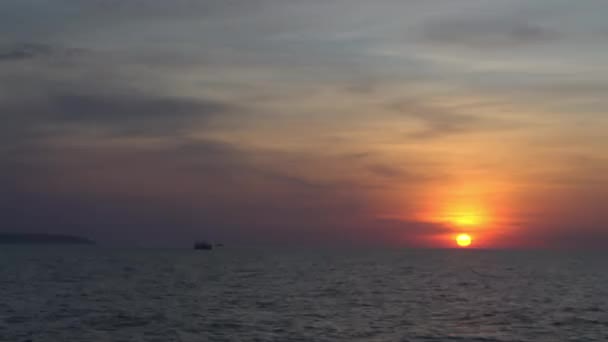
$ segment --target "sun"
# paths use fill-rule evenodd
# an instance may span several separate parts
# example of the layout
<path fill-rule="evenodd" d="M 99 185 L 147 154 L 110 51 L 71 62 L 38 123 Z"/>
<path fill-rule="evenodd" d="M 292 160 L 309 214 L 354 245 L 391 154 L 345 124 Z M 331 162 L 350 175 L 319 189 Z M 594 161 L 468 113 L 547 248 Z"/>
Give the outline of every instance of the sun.
<path fill-rule="evenodd" d="M 457 236 L 455 240 L 458 246 L 463 247 L 467 247 L 471 245 L 472 239 L 470 235 L 468 234 L 463 233 L 458 235 Z"/>

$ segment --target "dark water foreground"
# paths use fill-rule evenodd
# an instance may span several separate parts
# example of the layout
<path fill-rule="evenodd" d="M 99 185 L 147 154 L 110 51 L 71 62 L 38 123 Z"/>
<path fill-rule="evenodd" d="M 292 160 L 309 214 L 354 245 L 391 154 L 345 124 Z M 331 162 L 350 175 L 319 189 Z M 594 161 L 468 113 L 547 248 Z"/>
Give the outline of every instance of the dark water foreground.
<path fill-rule="evenodd" d="M 56 248 L 10 247 L 0 251 L 0 341 L 290 341 L 608 341 L 608 260 L 604 254 L 543 252 L 437 251 L 242 251 L 226 249 L 209 253 L 186 250 L 116 250 L 97 248 Z"/>

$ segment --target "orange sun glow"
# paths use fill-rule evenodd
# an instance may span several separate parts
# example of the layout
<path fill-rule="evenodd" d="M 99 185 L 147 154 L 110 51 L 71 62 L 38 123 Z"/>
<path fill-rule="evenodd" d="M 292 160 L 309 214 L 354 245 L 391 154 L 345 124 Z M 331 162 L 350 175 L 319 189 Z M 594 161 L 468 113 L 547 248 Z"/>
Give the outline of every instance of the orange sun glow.
<path fill-rule="evenodd" d="M 463 247 L 467 247 L 471 245 L 472 239 L 470 235 L 468 234 L 458 234 L 455 240 L 458 246 Z"/>

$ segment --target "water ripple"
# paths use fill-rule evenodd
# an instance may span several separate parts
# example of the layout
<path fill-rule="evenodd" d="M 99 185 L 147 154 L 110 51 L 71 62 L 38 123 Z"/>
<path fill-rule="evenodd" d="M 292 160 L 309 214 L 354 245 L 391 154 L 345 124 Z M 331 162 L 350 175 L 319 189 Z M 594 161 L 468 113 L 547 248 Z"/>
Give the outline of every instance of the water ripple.
<path fill-rule="evenodd" d="M 178 341 L 409 341 L 608 341 L 608 293 L 604 286 L 608 281 L 608 274 L 602 263 L 593 261 L 602 256 L 551 253 L 462 251 L 408 251 L 244 252 L 227 248 L 216 252 L 82 249 L 35 249 L 2 250 L 0 262 L 0 341 Z"/>

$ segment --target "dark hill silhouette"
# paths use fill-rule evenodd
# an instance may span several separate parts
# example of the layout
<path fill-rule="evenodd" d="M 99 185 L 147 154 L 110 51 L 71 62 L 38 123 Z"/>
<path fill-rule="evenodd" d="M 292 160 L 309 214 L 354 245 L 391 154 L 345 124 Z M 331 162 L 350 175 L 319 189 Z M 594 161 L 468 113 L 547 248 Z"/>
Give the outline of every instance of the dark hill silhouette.
<path fill-rule="evenodd" d="M 10 233 L 0 233 L 0 244 L 78 244 L 95 245 L 94 241 L 79 236 L 48 234 L 32 234 Z"/>

